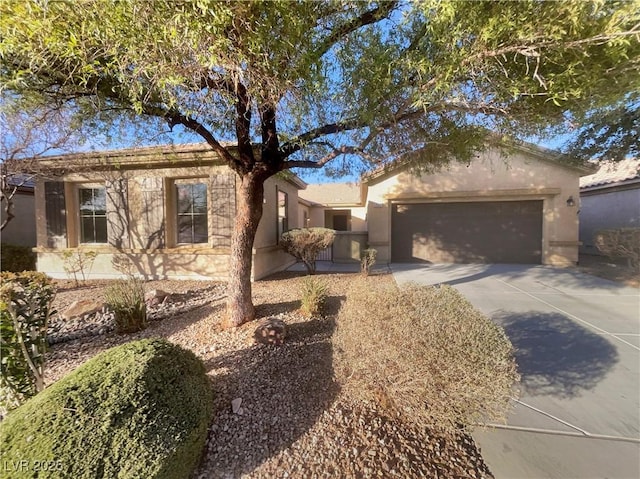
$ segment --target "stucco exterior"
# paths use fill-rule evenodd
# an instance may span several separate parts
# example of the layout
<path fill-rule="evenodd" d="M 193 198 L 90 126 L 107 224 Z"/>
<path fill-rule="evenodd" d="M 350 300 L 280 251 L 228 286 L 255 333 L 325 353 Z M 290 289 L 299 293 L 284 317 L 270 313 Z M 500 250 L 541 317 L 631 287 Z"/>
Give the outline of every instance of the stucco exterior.
<path fill-rule="evenodd" d="M 600 253 L 594 243 L 594 237 L 597 231 L 603 229 L 626 228 L 640 228 L 640 159 L 630 158 L 617 162 L 601 162 L 596 173 L 580 178 L 580 229 L 581 253 L 598 255 Z"/>
<path fill-rule="evenodd" d="M 367 218 L 370 246 L 378 250 L 378 260 L 382 262 L 391 260 L 391 205 L 395 202 L 469 202 L 539 200 L 543 201 L 542 250 L 542 263 L 563 266 L 576 264 L 578 257 L 578 216 L 577 199 L 579 195 L 579 180 L 580 172 L 576 169 L 563 166 L 535 152 L 512 151 L 508 156 L 497 150 L 487 150 L 469 164 L 453 163 L 445 170 L 432 174 L 415 175 L 408 171 L 395 171 L 372 178 L 368 183 L 367 202 Z M 575 201 L 573 207 L 566 204 L 569 197 Z"/>
<path fill-rule="evenodd" d="M 198 144 L 174 148 L 160 147 L 58 157 L 45 160 L 53 167 L 60 165 L 61 173 L 56 182 L 39 180 L 36 185 L 35 207 L 37 220 L 37 240 L 38 270 L 57 278 L 68 278 L 65 266 L 64 252 L 95 251 L 98 255 L 86 273 L 86 278 L 115 278 L 123 275 L 122 262 L 128 262 L 134 273 L 148 279 L 200 279 L 227 280 L 231 240 L 236 201 L 236 175 L 210 150 Z M 284 192 L 289 196 L 286 211 L 290 228 L 298 226 L 297 191 L 305 185 L 296 176 L 278 177 L 266 180 L 263 216 L 258 228 L 254 245 L 252 279 L 258 279 L 293 264 L 294 260 L 277 246 L 277 190 Z M 206 242 L 187 244 L 178 242 L 176 184 L 206 184 L 206 213 L 207 221 Z M 80 237 L 79 188 L 105 188 L 106 194 L 107 243 L 82 243 Z M 62 170 L 62 165 L 68 168 L 69 174 Z"/>

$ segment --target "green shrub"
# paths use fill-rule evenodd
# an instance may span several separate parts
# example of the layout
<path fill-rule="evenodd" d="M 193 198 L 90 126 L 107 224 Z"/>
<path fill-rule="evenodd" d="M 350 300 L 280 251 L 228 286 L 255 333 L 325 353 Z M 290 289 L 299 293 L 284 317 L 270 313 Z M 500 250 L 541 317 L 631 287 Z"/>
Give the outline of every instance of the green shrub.
<path fill-rule="evenodd" d="M 105 302 L 108 308 L 114 312 L 115 318 L 116 331 L 122 333 L 128 333 L 143 330 L 146 326 L 146 307 L 144 286 L 141 280 L 131 277 L 130 278 L 117 280 L 108 286 L 105 292 Z"/>
<path fill-rule="evenodd" d="M 320 313 L 326 299 L 328 289 L 326 284 L 322 281 L 314 277 L 307 276 L 302 281 L 300 290 L 301 296 L 301 312 L 305 315 L 311 317 L 316 316 Z"/>
<path fill-rule="evenodd" d="M 400 290 L 395 286 L 379 279 L 361 278 L 355 281 L 340 312 L 335 337 L 337 356 L 337 373 L 344 387 L 364 399 L 377 400 L 385 407 L 411 421 L 447 428 L 467 427 L 481 421 L 503 419 L 513 392 L 512 388 L 518 377 L 511 344 L 502 329 L 472 307 L 469 302 L 451 287 L 404 287 Z"/>
<path fill-rule="evenodd" d="M 52 478 L 96 479 L 101 478 L 188 478 L 201 456 L 213 410 L 212 392 L 203 364 L 192 352 L 161 339 L 149 339 L 124 344 L 101 353 L 12 412 L 0 425 L 2 463 L 9 466 L 0 469 L 0 478 L 37 477 L 33 472 L 33 465 L 47 463 L 51 470 L 41 476 Z M 11 464 L 27 463 L 27 470 L 11 470 Z"/>
<path fill-rule="evenodd" d="M 310 228 L 293 229 L 284 233 L 281 238 L 281 245 L 285 251 L 304 263 L 309 275 L 316 273 L 316 259 L 319 253 L 324 249 L 332 245 L 335 237 L 335 230 L 318 227 Z"/>
<path fill-rule="evenodd" d="M 20 246 L 6 243 L 2 243 L 0 246 L 0 270 L 11 272 L 32 271 L 36 269 L 36 256 L 31 247 Z"/>
<path fill-rule="evenodd" d="M 594 238 L 598 250 L 605 255 L 611 258 L 623 258 L 627 260 L 628 266 L 640 272 L 640 228 L 621 228 L 617 229 L 607 229 L 597 231 Z"/>
<path fill-rule="evenodd" d="M 363 251 L 361 259 L 361 273 L 365 276 L 369 276 L 371 269 L 375 264 L 377 255 L 377 250 L 372 248 L 368 248 Z"/>
<path fill-rule="evenodd" d="M 55 288 L 45 274 L 33 272 L 11 273 L 0 273 L 0 408 L 6 410 L 15 407 L 27 398 L 44 389 L 44 369 L 46 346 L 46 335 L 49 316 L 53 313 L 51 306 L 55 293 Z"/>

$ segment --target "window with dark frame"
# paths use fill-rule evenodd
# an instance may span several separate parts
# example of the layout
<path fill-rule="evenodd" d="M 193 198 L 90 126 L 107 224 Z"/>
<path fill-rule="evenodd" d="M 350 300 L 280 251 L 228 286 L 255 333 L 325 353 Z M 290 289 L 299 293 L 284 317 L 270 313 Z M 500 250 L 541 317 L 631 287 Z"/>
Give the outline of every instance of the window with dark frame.
<path fill-rule="evenodd" d="M 288 197 L 287 193 L 277 189 L 277 243 L 279 243 L 281 237 L 284 232 L 288 231 Z"/>
<path fill-rule="evenodd" d="M 106 193 L 105 187 L 80 187 L 79 193 L 80 231 L 80 243 L 107 243 Z"/>
<path fill-rule="evenodd" d="M 175 183 L 176 201 L 177 223 L 176 227 L 177 235 L 177 243 L 182 244 L 192 244 L 207 243 L 208 237 L 207 187 L 205 183 L 191 182 L 187 183 Z"/>

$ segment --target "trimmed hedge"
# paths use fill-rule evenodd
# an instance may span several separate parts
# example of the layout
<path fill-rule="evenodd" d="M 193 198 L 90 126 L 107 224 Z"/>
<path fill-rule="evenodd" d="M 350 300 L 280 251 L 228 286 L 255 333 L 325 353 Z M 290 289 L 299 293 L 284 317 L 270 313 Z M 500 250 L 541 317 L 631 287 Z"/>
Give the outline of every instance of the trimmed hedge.
<path fill-rule="evenodd" d="M 213 411 L 213 399 L 209 380 L 202 363 L 192 352 L 161 339 L 147 339 L 112 348 L 98 355 L 15 410 L 0 424 L 1 460 L 5 467 L 0 468 L 0 477 L 92 478 L 188 478 L 202 453 Z"/>
<path fill-rule="evenodd" d="M 0 246 L 0 270 L 11 272 L 34 271 L 36 268 L 36 256 L 31 247 L 20 246 L 6 243 L 2 243 Z"/>

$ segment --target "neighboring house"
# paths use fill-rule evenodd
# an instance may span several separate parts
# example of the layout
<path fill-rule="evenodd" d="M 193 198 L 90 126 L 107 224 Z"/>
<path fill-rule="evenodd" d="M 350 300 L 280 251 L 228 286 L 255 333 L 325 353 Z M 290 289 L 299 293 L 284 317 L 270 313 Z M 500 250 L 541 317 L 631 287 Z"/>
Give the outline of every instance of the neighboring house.
<path fill-rule="evenodd" d="M 597 172 L 591 175 L 585 176 L 580 179 L 580 229 L 581 253 L 592 254 L 600 254 L 594 243 L 595 232 L 602 229 L 632 227 L 640 227 L 640 159 L 626 159 L 619 162 L 602 162 Z"/>
<path fill-rule="evenodd" d="M 0 241 L 9 244 L 31 247 L 36 246 L 36 223 L 34 190 L 35 184 L 33 180 L 20 176 L 8 179 L 8 183 L 10 187 L 17 187 L 15 194 L 11 200 L 13 203 L 12 212 L 14 216 L 0 233 Z M 5 201 L 3 201 L 0 210 L 0 223 L 4 222 L 6 216 L 5 209 Z"/>
<path fill-rule="evenodd" d="M 40 161 L 60 174 L 56 181 L 38 180 L 36 187 L 37 240 L 38 270 L 57 278 L 66 278 L 64 252 L 93 251 L 98 253 L 87 278 L 109 278 L 121 276 L 123 263 L 133 266 L 133 271 L 147 278 L 187 278 L 224 280 L 228 277 L 231 240 L 235 213 L 237 177 L 209 147 L 200 144 L 141 148 L 48 157 Z M 257 279 L 285 268 L 296 261 L 278 246 L 279 236 L 284 230 L 298 226 L 298 191 L 307 185 L 294 175 L 279 175 L 266 181 L 263 216 L 258 228 L 254 244 L 252 278 Z"/>
<path fill-rule="evenodd" d="M 309 203 L 311 226 L 329 226 L 335 223 L 335 211 L 351 210 L 351 225 L 357 224 L 368 232 L 367 245 L 378 250 L 377 262 L 488 263 L 512 263 L 572 265 L 578 261 L 578 217 L 579 177 L 589 172 L 588 168 L 569 166 L 553 152 L 531 145 L 512 146 L 508 157 L 494 149 L 487 150 L 469 164 L 452 163 L 449 168 L 433 174 L 413 174 L 407 167 L 397 166 L 380 170 L 365 176 L 360 187 L 341 185 L 335 192 L 361 191 L 360 199 L 351 207 L 335 201 L 324 207 L 322 203 L 341 195 L 333 195 L 334 184 L 312 185 L 300 193 L 302 200 Z M 351 248 L 360 241 L 351 241 Z M 351 257 L 357 259 L 352 250 Z"/>

